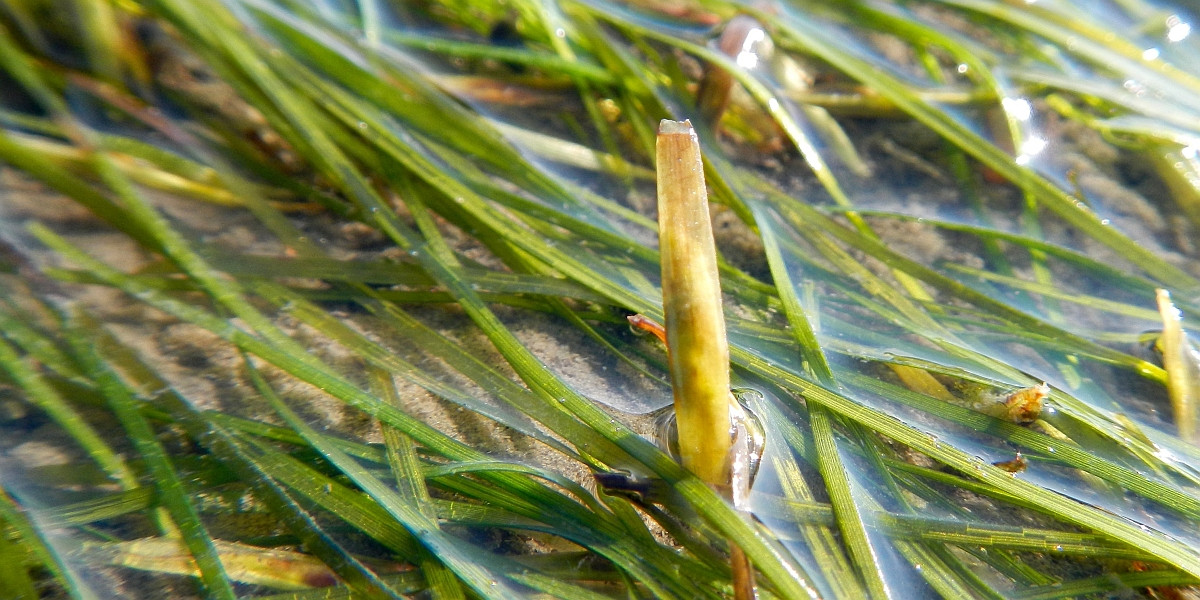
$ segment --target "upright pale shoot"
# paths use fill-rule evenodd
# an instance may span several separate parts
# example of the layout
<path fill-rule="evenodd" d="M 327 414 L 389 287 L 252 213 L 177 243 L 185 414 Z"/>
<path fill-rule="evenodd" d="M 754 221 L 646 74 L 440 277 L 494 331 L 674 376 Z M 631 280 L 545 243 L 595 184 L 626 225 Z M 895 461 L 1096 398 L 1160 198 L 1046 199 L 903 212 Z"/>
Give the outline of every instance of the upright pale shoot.
<path fill-rule="evenodd" d="M 729 360 L 715 248 L 710 221 L 704 175 L 697 137 L 689 121 L 681 122 L 662 120 L 657 140 L 657 168 L 659 227 L 664 311 L 670 358 L 670 368 L 678 426 L 678 443 L 682 465 L 710 484 L 726 489 L 730 482 L 731 415 Z"/>

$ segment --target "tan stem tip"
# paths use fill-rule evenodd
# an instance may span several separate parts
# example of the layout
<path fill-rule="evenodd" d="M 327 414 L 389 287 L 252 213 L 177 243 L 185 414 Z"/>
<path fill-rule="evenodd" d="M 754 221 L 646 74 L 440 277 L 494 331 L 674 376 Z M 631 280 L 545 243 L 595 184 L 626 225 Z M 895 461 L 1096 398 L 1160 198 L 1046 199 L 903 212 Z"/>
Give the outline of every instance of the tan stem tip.
<path fill-rule="evenodd" d="M 689 120 L 677 121 L 666 119 L 662 119 L 660 123 L 658 131 L 659 135 L 685 134 L 691 136 L 695 136 L 695 132 Z"/>

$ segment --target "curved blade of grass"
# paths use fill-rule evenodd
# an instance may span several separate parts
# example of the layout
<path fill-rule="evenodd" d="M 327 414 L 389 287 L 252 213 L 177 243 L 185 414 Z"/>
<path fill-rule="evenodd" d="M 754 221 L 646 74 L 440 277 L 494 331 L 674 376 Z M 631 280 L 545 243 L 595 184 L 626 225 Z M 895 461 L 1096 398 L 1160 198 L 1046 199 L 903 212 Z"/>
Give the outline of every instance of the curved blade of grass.
<path fill-rule="evenodd" d="M 135 489 L 107 495 L 96 498 L 58 506 L 46 510 L 47 522 L 59 527 L 67 527 L 87 524 L 97 521 L 110 519 L 153 508 L 155 490 L 149 487 L 141 487 Z"/>
<path fill-rule="evenodd" d="M 835 223 L 809 207 L 795 203 L 777 205 L 783 213 L 797 228 L 802 230 L 815 227 L 814 231 L 830 235 L 897 268 L 906 272 L 938 289 L 977 306 L 984 308 L 1022 328 L 1022 331 L 1038 332 L 1050 337 L 1068 341 L 1089 355 L 1106 359 L 1127 367 L 1145 376 L 1159 380 L 1165 379 L 1162 369 L 1146 361 L 1139 360 L 1064 331 L 1026 314 L 1006 304 L 970 288 L 912 260 L 902 256 L 882 244 L 855 234 Z"/>
<path fill-rule="evenodd" d="M 783 257 L 775 229 L 775 221 L 773 217 L 764 213 L 765 208 L 757 204 L 751 204 L 763 243 L 771 275 L 784 306 L 793 337 L 799 345 L 800 351 L 808 368 L 812 370 L 813 378 L 828 386 L 835 386 L 834 376 L 811 324 L 809 315 L 796 292 L 796 288 Z"/>
<path fill-rule="evenodd" d="M 436 522 L 419 508 L 415 498 L 408 501 L 367 471 L 358 463 L 326 440 L 283 403 L 257 372 L 247 363 L 252 381 L 257 389 L 288 424 L 352 481 L 366 492 L 405 527 L 414 537 L 432 553 L 433 559 L 441 562 L 468 586 L 483 596 L 502 598 L 519 598 L 517 591 L 505 583 L 498 581 L 496 574 L 483 567 L 476 553 L 466 553 L 461 542 L 457 542 L 441 531 Z"/>
<path fill-rule="evenodd" d="M 881 512 L 873 520 L 888 534 L 903 539 L 946 543 L 961 546 L 980 546 L 992 548 L 1007 548 L 1024 551 L 1102 556 L 1133 560 L 1143 560 L 1148 557 L 1145 552 L 1111 541 L 1107 537 L 1095 534 L 1011 526 L 932 517 Z M 827 504 L 756 494 L 755 501 L 761 503 L 763 516 L 770 517 L 787 513 L 797 523 L 809 523 L 831 525 L 836 523 L 832 508 Z"/>
<path fill-rule="evenodd" d="M 411 439 L 393 428 L 384 426 L 383 433 L 389 465 L 395 478 L 398 495 L 412 505 L 437 527 L 437 518 L 418 460 L 415 446 Z M 420 565 L 430 586 L 431 593 L 435 598 L 453 600 L 466 598 L 461 583 L 457 580 L 453 571 L 435 557 L 424 551 Z M 372 386 L 381 397 L 395 405 L 399 405 L 400 401 L 390 374 L 374 368 L 370 373 Z"/>
<path fill-rule="evenodd" d="M 435 394 L 541 441 L 550 447 L 570 455 L 575 454 L 559 442 L 541 432 L 527 419 L 507 406 L 491 406 L 422 371 L 393 353 L 356 332 L 324 311 L 278 286 L 256 285 L 255 290 L 269 300 L 287 308 L 290 314 L 320 330 L 332 339 L 355 351 L 367 361 L 392 373 L 397 374 Z M 587 439 L 586 432 L 571 428 L 571 424 L 560 419 L 556 421 L 553 414 L 527 406 L 528 402 L 519 386 L 491 371 L 480 361 L 450 344 L 438 335 L 396 308 L 369 301 L 369 292 L 361 291 L 354 297 L 370 309 L 376 309 L 391 318 L 402 335 L 406 334 L 410 340 L 434 351 L 477 382 L 510 405 L 538 417 L 542 423 L 559 423 L 563 431 L 574 431 L 580 435 L 569 439 Z"/>
<path fill-rule="evenodd" d="M 312 514 L 303 508 L 274 480 L 264 471 L 264 465 L 228 432 L 212 425 L 197 416 L 180 414 L 182 424 L 190 428 L 207 447 L 235 470 L 241 478 L 251 484 L 258 498 L 264 501 L 274 515 L 281 519 L 304 544 L 305 548 L 316 555 L 353 589 L 367 598 L 397 599 L 403 596 L 389 584 L 382 580 L 333 539 Z"/>
<path fill-rule="evenodd" d="M 173 393 L 160 395 L 158 404 L 167 408 L 178 423 L 191 435 L 220 457 L 223 465 L 229 466 L 255 489 L 256 496 L 265 502 L 273 514 L 282 520 L 304 544 L 356 590 L 371 598 L 397 598 L 393 591 L 329 536 L 307 511 L 299 506 L 294 501 L 265 470 L 267 466 L 260 457 L 248 452 L 247 447 L 220 425 L 216 414 L 195 412 L 186 399 Z M 141 383 L 154 390 L 169 389 L 166 384 L 134 357 L 121 358 L 122 367 L 143 377 Z M 100 331 L 101 346 L 109 353 L 128 354 L 128 350 Z M 409 537 L 403 540 L 414 548 Z M 405 547 L 402 543 L 398 549 L 403 553 Z M 395 523 L 388 518 L 385 523 Z"/>
<path fill-rule="evenodd" d="M 824 408 L 809 406 L 810 422 L 818 466 L 837 517 L 837 525 L 842 534 L 852 560 L 870 595 L 878 598 L 891 597 L 876 551 L 872 547 L 856 498 L 846 475 L 834 435 L 830 418 Z M 826 386 L 835 387 L 836 381 L 813 331 L 808 317 L 802 306 L 783 259 L 774 229 L 773 217 L 764 213 L 753 203 L 751 207 L 758 224 L 774 282 L 780 294 L 792 333 L 799 345 L 805 365 L 812 372 L 815 380 Z"/>
<path fill-rule="evenodd" d="M 428 255 L 418 251 L 417 256 L 423 266 L 441 282 L 454 292 L 483 330 L 501 334 L 492 340 L 523 377 L 530 375 L 529 366 L 537 379 L 549 376 L 536 369 L 537 360 L 525 355 L 520 344 L 504 335 L 505 330 L 486 309 L 482 309 L 474 292 L 459 285 L 456 290 L 451 281 L 454 276 Z M 796 597 L 806 595 L 794 580 L 794 573 L 784 573 L 776 559 L 768 558 L 774 554 L 753 531 L 747 529 L 739 519 L 728 514 L 721 515 L 718 508 L 721 504 L 712 497 L 703 501 L 700 506 L 718 519 L 722 526 L 740 532 L 735 536 L 739 541 L 749 538 L 755 541 L 753 549 L 761 558 L 751 557 L 767 572 L 775 571 L 769 576 L 780 589 L 790 589 L 789 595 Z M 451 179 L 413 152 L 414 148 L 391 147 L 403 153 L 396 156 L 401 159 L 424 179 L 442 189 L 452 190 L 452 197 L 461 198 L 475 210 L 491 211 L 479 204 L 474 193 Z M 590 415 L 585 422 L 615 440 L 627 450 L 636 437 L 610 430 L 615 426 L 589 403 L 578 404 L 571 401 L 572 394 L 550 376 L 543 381 L 562 393 L 548 396 L 568 396 L 566 406 L 578 415 L 580 410 Z M 332 168 L 340 181 L 349 185 L 359 200 L 365 203 L 369 213 L 382 220 L 389 211 L 363 184 L 358 183 L 353 168 Z M 403 232 L 396 221 L 380 220 L 380 225 L 403 247 L 414 248 L 413 234 Z M 660 469 L 670 469 L 662 463 L 664 457 L 650 446 L 637 444 L 643 455 L 638 459 L 649 463 L 656 472 L 662 473 Z M 341 161 L 344 156 L 329 145 L 327 141 L 318 138 L 325 161 Z M 698 500 L 709 493 L 689 485 L 684 489 L 685 494 L 696 494 Z M 546 391 L 532 382 L 530 387 L 539 391 Z M 494 217 L 487 220 L 492 226 L 499 223 Z M 673 474 L 678 478 L 682 474 L 672 469 Z M 645 454 L 647 450 L 654 450 L 650 455 Z"/>
<path fill-rule="evenodd" d="M 1156 280 L 1191 296 L 1200 295 L 1200 282 L 1123 235 L 1116 234 L 1093 213 L 1067 193 L 1045 179 L 1018 165 L 1012 158 L 909 90 L 903 83 L 871 65 L 869 61 L 855 55 L 842 45 L 836 43 L 815 23 L 788 12 L 780 17 L 773 17 L 781 26 L 779 31 L 788 43 L 817 55 L 851 77 L 863 83 L 894 103 L 904 111 L 1006 178 L 1027 188 L 1061 217 L 1087 235 L 1109 246 L 1135 264 Z"/>
<path fill-rule="evenodd" d="M 916 221 L 950 231 L 963 232 L 985 239 L 1007 242 L 1014 245 L 1039 251 L 1089 273 L 1100 279 L 1110 281 L 1124 289 L 1147 294 L 1152 294 L 1155 288 L 1155 283 L 1140 277 L 1130 275 L 1108 264 L 1102 263 L 1078 251 L 1051 243 L 1031 238 L 1025 235 L 998 229 L 930 218 L 925 218 L 886 211 L 863 210 L 859 213 L 865 216 L 877 216 L 908 221 Z M 1200 316 L 1200 312 L 1186 305 L 1182 308 Z"/>
<path fill-rule="evenodd" d="M 309 356 L 299 357 L 284 352 L 189 305 L 164 297 L 82 254 L 44 228 L 36 225 L 30 228 L 39 239 L 109 282 L 178 317 L 201 326 L 313 384 L 386 423 L 396 426 L 430 450 L 456 460 L 480 459 L 479 453 L 447 438 L 418 421 L 368 395 L 331 372 Z M 372 574 L 363 580 L 365 572 L 344 554 L 327 552 L 321 557 L 345 578 L 347 564 L 351 569 L 348 573 L 368 589 L 382 589 Z M 643 571 L 639 580 L 661 591 L 679 589 L 669 594 L 691 596 L 694 592 L 682 591 L 692 585 Z M 638 553 L 615 545 L 612 550 L 619 553 L 612 556 L 633 572 L 651 570 L 658 565 L 642 563 Z M 488 476 L 534 498 L 545 498 L 535 487 L 506 473 L 496 473 Z M 267 488 L 261 491 L 277 502 L 286 502 L 281 513 L 294 519 L 312 520 L 299 508 L 285 508 L 295 503 L 279 492 Z M 244 477 L 262 487 L 270 485 L 253 461 L 242 457 L 238 463 Z M 690 490 L 690 494 L 702 498 L 707 494 L 716 502 L 705 507 L 717 515 L 729 510 L 713 493 L 693 478 L 699 488 Z M 551 505 L 535 510 L 570 516 L 575 504 L 552 500 Z M 233 457 L 241 456 L 241 451 L 230 449 L 224 437 L 210 439 L 211 444 Z M 319 529 L 314 527 L 314 537 L 309 543 L 336 550 L 336 545 L 324 540 Z M 675 465 L 673 472 L 678 479 L 688 477 Z M 598 524 L 592 517 L 577 514 L 575 518 Z M 596 416 L 610 427 L 615 427 L 606 416 Z M 654 454 L 658 450 L 638 438 Z M 664 457 L 669 466 L 674 463 Z"/>
<path fill-rule="evenodd" d="M 0 588 L 7 596 L 16 600 L 34 600 L 40 596 L 34 586 L 34 582 L 26 565 L 26 551 L 19 543 L 21 538 L 11 539 L 6 535 L 0 535 L 0 559 L 8 568 L 0 570 Z"/>
<path fill-rule="evenodd" d="M 696 477 L 690 476 L 649 443 L 611 420 L 601 411 L 561 383 L 504 328 L 490 311 L 484 308 L 472 291 L 448 281 L 446 272 L 436 273 L 440 266 L 432 261 L 423 261 L 435 276 L 447 285 L 514 368 L 532 388 L 556 400 L 586 423 L 659 475 L 675 483 L 679 492 L 702 514 L 713 522 L 715 526 L 741 546 L 754 563 L 784 596 L 795 598 L 809 596 L 796 578 L 797 574 L 784 569 L 779 558 L 758 532 L 752 529 Z"/>
<path fill-rule="evenodd" d="M 267 444 L 249 437 L 237 436 L 236 441 L 248 456 L 252 458 L 256 467 L 273 480 L 289 488 L 313 504 L 326 510 L 387 548 L 401 560 L 416 563 L 421 555 L 421 546 L 404 527 L 367 496 L 346 486 L 298 459 L 281 452 Z"/>
<path fill-rule="evenodd" d="M 877 560 L 877 553 L 866 533 L 866 527 L 844 469 L 832 428 L 831 417 L 824 407 L 809 404 L 808 409 L 817 458 L 817 463 L 838 519 L 838 526 L 844 537 L 852 560 L 864 582 L 869 595 L 876 598 L 888 598 L 894 596 L 884 580 L 883 565 Z"/>
<path fill-rule="evenodd" d="M 1185 586 L 1195 586 L 1199 580 L 1193 577 L 1169 571 L 1150 571 L 1141 573 L 1107 574 L 1095 577 L 1070 581 L 1057 581 L 1050 584 L 1019 591 L 1008 596 L 1015 600 L 1053 600 L 1063 598 L 1077 598 L 1083 596 L 1130 590 L 1151 589 L 1160 586 L 1167 588 L 1181 588 Z"/>
<path fill-rule="evenodd" d="M 76 564 L 69 560 L 52 541 L 43 538 L 40 532 L 43 528 L 33 519 L 28 518 L 21 506 L 9 495 L 9 491 L 0 484 L 0 522 L 13 529 L 19 536 L 24 550 L 32 554 L 52 575 L 72 597 L 81 600 L 98 600 L 103 597 L 97 593 L 80 574 Z"/>
<path fill-rule="evenodd" d="M 966 408 L 946 404 L 936 400 L 866 376 L 848 377 L 847 384 L 877 393 L 906 404 L 925 405 L 927 411 L 954 422 L 982 431 L 993 431 L 1007 439 L 1043 456 L 1052 456 L 1070 466 L 1090 472 L 1150 499 L 1156 500 L 1190 518 L 1200 517 L 1200 500 L 1173 484 L 1152 479 L 1129 468 L 1103 459 L 1083 448 Z"/>
<path fill-rule="evenodd" d="M 114 413 L 126 430 L 133 445 L 146 463 L 162 502 L 178 527 L 184 543 L 196 562 L 204 587 L 213 597 L 233 600 L 236 595 L 219 557 L 212 538 L 191 501 L 176 470 L 149 423 L 139 411 L 136 403 L 116 374 L 109 369 L 91 347 L 89 336 L 77 327 L 68 327 L 66 336 L 81 364 L 107 399 Z"/>
<path fill-rule="evenodd" d="M 412 74 L 421 72 L 422 68 L 397 52 L 384 48 L 376 48 L 397 67 L 388 70 L 384 77 L 364 71 L 359 65 L 364 61 L 335 51 L 349 52 L 348 46 L 340 47 L 315 42 L 318 38 L 328 39 L 328 32 L 316 32 L 312 26 L 269 4 L 255 0 L 247 0 L 276 26 L 275 31 L 286 36 L 293 51 L 304 52 L 321 67 L 323 72 L 340 80 L 342 84 L 371 100 L 375 105 L 387 108 L 390 114 L 401 118 L 416 131 L 425 131 L 432 123 L 456 123 L 454 128 L 437 131 L 439 139 L 461 153 L 473 156 L 506 172 L 522 187 L 540 192 L 564 204 L 582 206 L 539 171 L 515 171 L 509 168 L 512 164 L 524 164 L 518 153 L 491 128 L 481 125 L 477 116 L 450 102 Z M 282 90 L 287 85 L 268 73 L 264 63 L 236 54 L 240 52 L 255 54 L 254 49 L 228 44 L 229 57 L 238 62 L 264 69 L 255 73 L 256 79 L 278 103 L 286 116 L 303 120 L 300 103 L 279 96 L 275 90 Z M 265 60 L 276 62 L 288 60 L 284 55 L 264 55 Z M 320 147 L 324 142 L 312 135 L 310 142 Z M 398 86 L 404 89 L 408 95 L 395 93 Z M 298 63 L 290 68 L 303 69 Z"/>
<path fill-rule="evenodd" d="M 567 266 L 573 279 L 584 282 L 595 289 L 601 290 L 613 298 L 631 299 L 641 301 L 645 295 L 642 290 L 629 291 L 634 288 L 624 288 L 622 284 L 604 284 L 595 282 L 596 273 L 588 274 L 579 270 L 588 265 L 590 257 Z M 471 206 L 471 211 L 477 211 L 477 214 L 482 215 L 478 221 L 487 225 L 480 231 L 487 231 L 489 236 L 492 232 L 503 230 L 493 224 L 489 220 L 499 216 L 499 213 L 490 213 L 476 206 Z M 538 257 L 550 257 L 555 265 L 562 264 L 558 262 L 559 256 L 553 253 L 541 252 L 546 249 L 540 247 L 540 242 L 536 240 L 523 243 L 523 248 L 538 252 Z M 978 318 L 981 322 L 985 320 L 977 316 L 981 313 L 975 314 L 963 313 L 959 321 L 944 325 L 949 329 L 953 330 L 957 327 L 970 327 L 970 320 Z M 524 231 L 527 235 L 529 230 L 516 227 L 506 231 L 510 233 Z M 548 239 L 556 240 L 569 239 L 560 234 L 556 234 Z M 924 310 L 936 310 L 937 306 L 932 304 L 920 307 Z M 461 276 L 453 268 L 448 269 L 450 276 L 456 277 Z M 830 347 L 840 350 L 843 346 L 837 343 L 832 343 Z M 448 199 L 454 198 L 453 194 L 456 190 L 445 188 L 449 192 Z M 340 137 L 337 143 L 341 144 L 346 143 L 346 138 Z M 483 188 L 477 184 L 472 185 L 477 192 Z M 850 303 L 843 303 L 850 307 L 859 300 L 855 299 Z M 549 230 L 549 226 L 545 226 L 545 230 L 538 229 L 539 234 Z M 354 156 L 358 157 L 361 151 L 355 151 Z M 639 265 L 633 269 L 644 268 L 644 265 Z M 930 412 L 936 414 L 936 410 L 930 409 Z M 523 213 L 518 218 L 526 218 Z M 607 271 L 595 271 L 602 274 Z M 435 205 L 433 210 L 440 210 Z M 636 306 L 636 304 L 629 304 L 629 306 Z M 469 199 L 469 204 L 474 200 Z M 349 125 L 354 126 L 353 121 Z"/>
<path fill-rule="evenodd" d="M 137 478 L 115 451 L 109 446 L 91 424 L 45 381 L 41 374 L 4 339 L 0 336 L 0 368 L 7 372 L 14 382 L 24 390 L 29 399 L 67 432 L 107 475 L 127 489 L 138 488 Z"/>
<path fill-rule="evenodd" d="M 35 327 L 39 323 L 35 316 L 21 310 L 19 306 L 12 303 L 16 294 L 3 297 L 4 306 L 0 310 L 0 332 L 18 348 L 21 352 L 35 360 L 51 372 L 58 376 L 78 384 L 89 385 L 90 381 L 79 371 L 78 366 L 57 343 L 59 341 L 54 333 Z"/>
<path fill-rule="evenodd" d="M 571 519 L 562 513 L 534 503 L 513 493 L 456 476 L 461 474 L 518 473 L 531 474 L 574 490 L 577 497 L 589 497 L 587 493 L 571 482 L 547 472 L 518 464 L 484 461 L 454 462 L 444 467 L 422 468 L 423 476 L 453 492 L 488 501 L 487 506 L 456 503 L 449 505 L 437 500 L 439 518 L 463 525 L 490 526 L 537 531 L 563 537 L 586 547 L 601 548 L 609 544 L 613 552 L 623 552 L 618 545 L 599 537 L 599 530 L 589 528 L 585 522 Z M 390 547 L 409 550 L 409 556 L 417 555 L 404 529 L 377 504 L 291 458 L 283 455 L 257 442 L 251 442 L 262 452 L 261 463 L 268 473 Z M 648 552 L 644 546 L 641 551 L 630 552 L 627 557 L 612 556 L 621 565 L 626 560 L 646 560 L 660 552 Z M 395 533 L 402 534 L 401 540 L 407 545 L 396 546 Z M 489 562 L 499 564 L 500 558 L 492 557 Z M 659 588 L 668 593 L 669 588 Z"/>
<path fill-rule="evenodd" d="M 948 271 L 957 272 L 970 277 L 998 283 L 1005 287 L 1032 292 L 1045 297 L 1061 300 L 1114 314 L 1127 316 L 1142 320 L 1152 321 L 1159 315 L 1154 310 L 1141 307 L 1062 289 L 1055 285 L 1021 279 L 954 264 L 949 264 L 945 266 Z"/>
<path fill-rule="evenodd" d="M 1134 525 L 1123 519 L 1097 511 L 1036 485 L 1026 482 L 999 468 L 982 462 L 959 449 L 937 443 L 927 435 L 889 416 L 868 409 L 841 395 L 812 384 L 794 374 L 775 366 L 769 365 L 734 346 L 733 358 L 752 372 L 775 380 L 803 395 L 810 402 L 816 402 L 828 407 L 835 413 L 907 445 L 935 459 L 1009 493 L 1023 496 L 1037 503 L 1041 509 L 1062 519 L 1101 533 L 1144 550 L 1160 559 L 1194 575 L 1200 573 L 1200 557 L 1194 549 L 1173 541 L 1161 533 Z M 1138 477 L 1139 485 L 1145 481 Z"/>
<path fill-rule="evenodd" d="M 1087 18 L 1082 19 L 1052 7 L 1042 6 L 1026 6 L 1019 10 L 991 0 L 940 0 L 945 4 L 989 16 L 1045 38 L 1100 67 L 1111 69 L 1150 84 L 1181 107 L 1200 114 L 1200 102 L 1195 102 L 1196 94 L 1200 94 L 1200 79 L 1162 59 L 1148 60 L 1144 48 L 1116 33 L 1094 24 Z"/>

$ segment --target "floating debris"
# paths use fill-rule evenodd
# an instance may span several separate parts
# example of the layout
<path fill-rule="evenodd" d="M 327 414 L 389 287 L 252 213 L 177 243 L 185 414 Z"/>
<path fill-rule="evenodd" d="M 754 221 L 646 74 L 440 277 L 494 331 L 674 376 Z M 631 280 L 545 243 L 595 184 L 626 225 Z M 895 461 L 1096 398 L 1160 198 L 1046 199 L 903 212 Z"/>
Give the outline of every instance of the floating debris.
<path fill-rule="evenodd" d="M 1028 465 L 1028 462 L 1019 451 L 1014 459 L 991 463 L 995 466 L 1007 472 L 1015 475 L 1016 474 L 1025 471 Z"/>
<path fill-rule="evenodd" d="M 1039 419 L 1043 409 L 1043 401 L 1049 395 L 1050 389 L 1046 382 L 1038 385 L 1020 389 L 1006 397 L 1003 404 L 1005 410 L 1002 417 L 1006 420 L 1017 424 L 1026 425 L 1031 424 Z"/>

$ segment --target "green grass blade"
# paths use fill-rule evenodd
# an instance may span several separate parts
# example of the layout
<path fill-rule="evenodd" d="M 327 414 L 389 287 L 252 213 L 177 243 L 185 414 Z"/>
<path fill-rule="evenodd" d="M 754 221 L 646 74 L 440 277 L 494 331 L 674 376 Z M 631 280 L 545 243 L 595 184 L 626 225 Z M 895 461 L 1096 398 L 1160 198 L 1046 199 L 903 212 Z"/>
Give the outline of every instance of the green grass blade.
<path fill-rule="evenodd" d="M 68 330 L 67 338 L 81 363 L 107 398 L 114 413 L 128 433 L 131 441 L 138 452 L 146 462 L 161 501 L 178 527 L 185 543 L 200 570 L 201 579 L 207 592 L 216 598 L 233 599 L 236 595 L 213 545 L 213 541 L 165 451 L 155 437 L 155 432 L 139 411 L 135 401 L 114 372 L 107 368 L 100 357 L 91 349 L 87 336 L 79 327 Z"/>
<path fill-rule="evenodd" d="M 97 600 L 102 597 L 90 586 L 77 567 L 53 542 L 42 537 L 41 532 L 44 528 L 40 527 L 36 520 L 30 519 L 22 508 L 9 494 L 8 490 L 0 486 L 0 523 L 12 528 L 19 536 L 24 549 L 35 557 L 65 589 L 71 597 L 80 600 Z"/>

